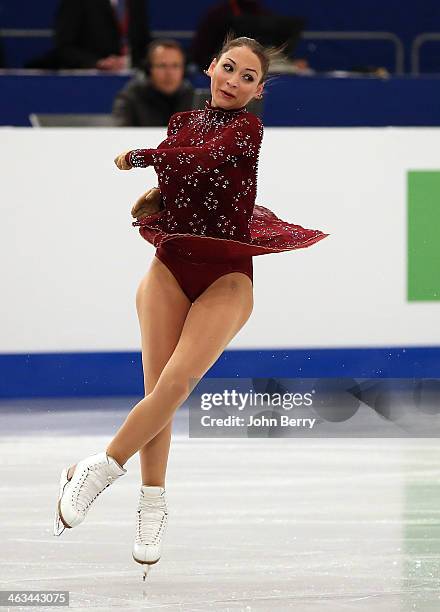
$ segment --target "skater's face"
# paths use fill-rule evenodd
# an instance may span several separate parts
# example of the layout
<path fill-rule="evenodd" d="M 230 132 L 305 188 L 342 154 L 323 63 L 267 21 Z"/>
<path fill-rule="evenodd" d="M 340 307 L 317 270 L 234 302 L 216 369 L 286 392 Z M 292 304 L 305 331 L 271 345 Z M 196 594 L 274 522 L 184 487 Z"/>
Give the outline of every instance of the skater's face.
<path fill-rule="evenodd" d="M 218 61 L 214 57 L 207 72 L 211 79 L 211 86 L 212 106 L 227 109 L 241 108 L 254 98 L 259 97 L 263 90 L 264 84 L 259 82 L 262 76 L 262 68 L 259 58 L 252 50 L 245 46 L 231 48 L 222 55 Z"/>

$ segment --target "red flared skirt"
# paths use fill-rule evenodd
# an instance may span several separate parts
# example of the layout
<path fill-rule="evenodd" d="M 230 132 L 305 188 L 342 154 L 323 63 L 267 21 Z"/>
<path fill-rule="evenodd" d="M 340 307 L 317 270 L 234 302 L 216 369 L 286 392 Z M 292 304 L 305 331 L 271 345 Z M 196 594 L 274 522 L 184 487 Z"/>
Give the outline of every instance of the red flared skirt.
<path fill-rule="evenodd" d="M 250 240 L 241 240 L 185 233 L 167 233 L 162 228 L 162 218 L 164 211 L 162 210 L 132 223 L 133 226 L 139 226 L 139 234 L 157 248 L 166 242 L 169 247 L 172 241 L 174 251 L 191 261 L 222 262 L 249 256 L 255 256 L 304 248 L 308 247 L 330 235 L 319 230 L 307 228 L 281 220 L 270 210 L 260 205 L 255 205 L 250 224 Z"/>

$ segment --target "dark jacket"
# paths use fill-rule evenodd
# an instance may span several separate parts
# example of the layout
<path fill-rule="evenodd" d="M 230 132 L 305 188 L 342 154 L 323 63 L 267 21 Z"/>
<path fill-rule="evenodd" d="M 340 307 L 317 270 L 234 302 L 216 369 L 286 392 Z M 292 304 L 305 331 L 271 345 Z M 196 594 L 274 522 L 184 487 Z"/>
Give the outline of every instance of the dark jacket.
<path fill-rule="evenodd" d="M 195 62 L 201 70 L 207 69 L 212 59 L 221 49 L 225 36 L 229 29 L 233 29 L 233 23 L 234 16 L 247 15 L 273 15 L 272 11 L 265 8 L 260 0 L 239 0 L 236 4 L 235 11 L 231 1 L 224 1 L 213 6 L 209 6 L 206 12 L 202 17 L 199 23 L 189 51 L 191 61 Z"/>
<path fill-rule="evenodd" d="M 110 0 L 61 0 L 55 19 L 55 49 L 45 56 L 29 63 L 27 67 L 61 69 L 59 68 L 86 69 L 94 68 L 97 61 L 110 55 L 119 55 L 121 51 L 121 40 L 118 24 Z M 144 58 L 147 44 L 151 41 L 148 25 L 148 21 L 145 0 L 126 0 L 129 13 L 128 42 L 131 50 L 132 66 L 138 66 Z"/>
<path fill-rule="evenodd" d="M 171 95 L 166 95 L 154 88 L 149 79 L 144 73 L 140 73 L 131 79 L 117 95 L 114 101 L 112 114 L 115 125 L 119 127 L 128 126 L 167 126 L 170 118 L 174 113 L 193 109 L 193 103 L 194 89 L 190 82 L 185 79 L 175 94 Z"/>

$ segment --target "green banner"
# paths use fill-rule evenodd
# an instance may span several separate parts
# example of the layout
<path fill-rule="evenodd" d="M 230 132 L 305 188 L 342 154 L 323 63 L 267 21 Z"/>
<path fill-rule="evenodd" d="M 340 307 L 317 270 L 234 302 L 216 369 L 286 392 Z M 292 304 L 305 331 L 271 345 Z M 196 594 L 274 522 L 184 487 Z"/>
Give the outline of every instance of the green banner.
<path fill-rule="evenodd" d="M 408 250 L 407 297 L 408 301 L 435 301 L 440 299 L 440 171 L 408 171 L 408 234 L 407 238 Z"/>

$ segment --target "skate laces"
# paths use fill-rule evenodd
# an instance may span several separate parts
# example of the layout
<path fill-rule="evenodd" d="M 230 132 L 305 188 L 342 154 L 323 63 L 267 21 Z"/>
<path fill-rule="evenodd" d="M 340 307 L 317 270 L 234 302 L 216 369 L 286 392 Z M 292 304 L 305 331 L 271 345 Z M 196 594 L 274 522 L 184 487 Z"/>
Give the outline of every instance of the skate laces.
<path fill-rule="evenodd" d="M 82 472 L 78 481 L 74 487 L 72 493 L 73 498 L 76 493 L 76 505 L 79 511 L 84 514 L 93 502 L 116 478 L 107 473 L 101 475 L 95 471 L 105 468 L 105 466 L 101 464 L 94 464 L 96 465 L 87 466 Z"/>
<path fill-rule="evenodd" d="M 139 541 L 143 544 L 155 544 L 160 540 L 166 525 L 168 513 L 164 498 L 162 496 L 156 499 L 148 499 L 141 497 L 139 501 L 138 513 L 137 536 Z"/>

